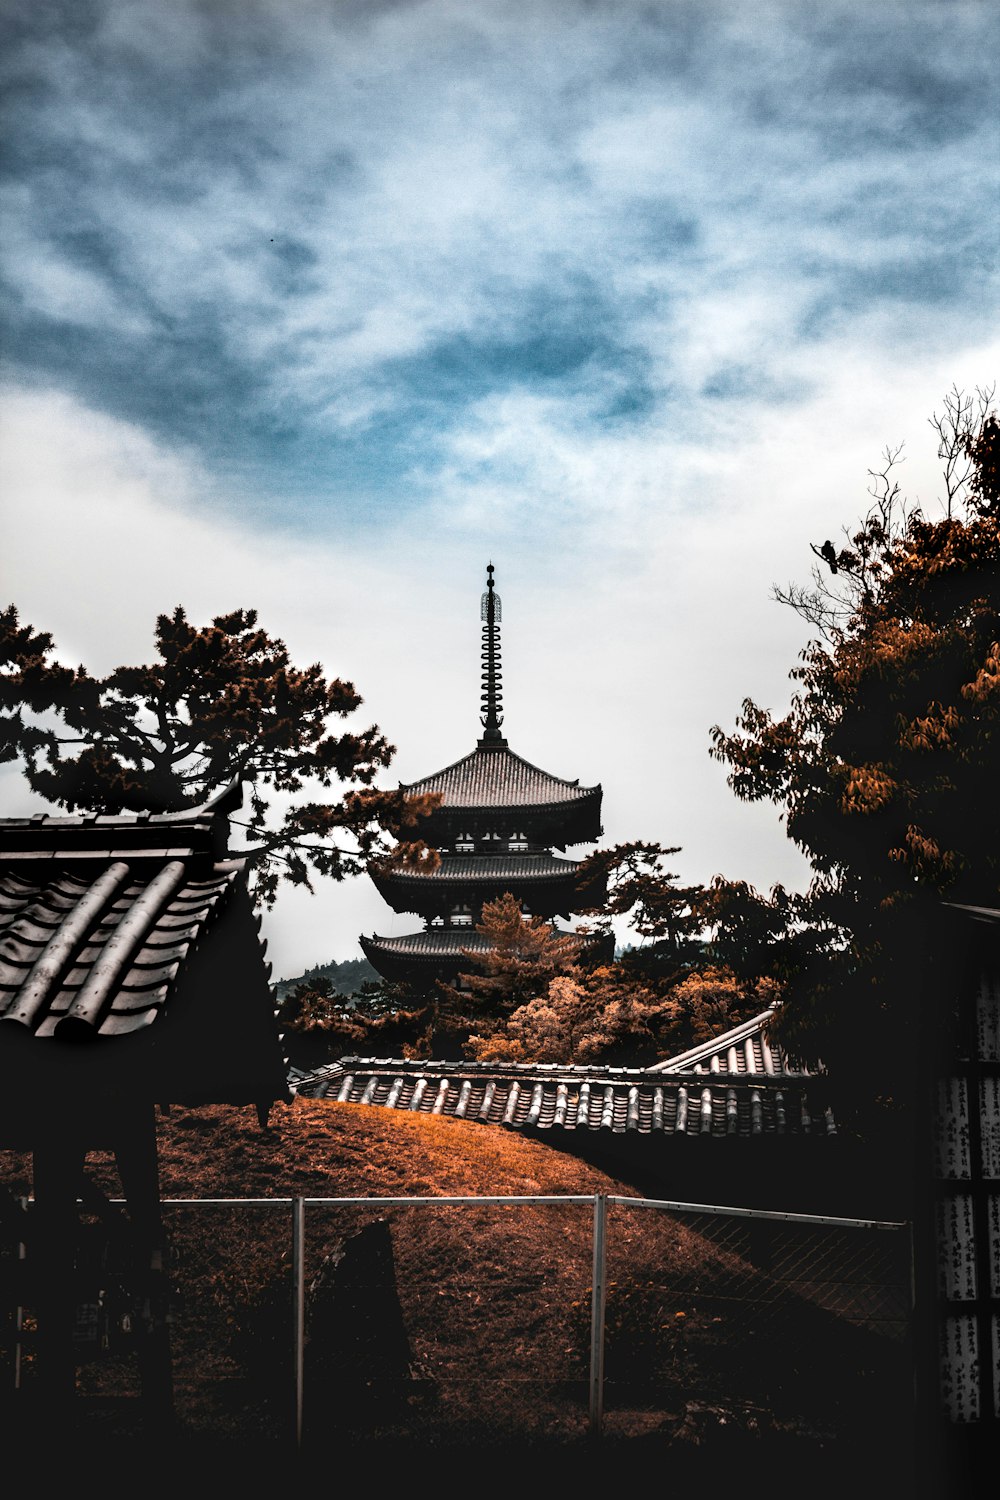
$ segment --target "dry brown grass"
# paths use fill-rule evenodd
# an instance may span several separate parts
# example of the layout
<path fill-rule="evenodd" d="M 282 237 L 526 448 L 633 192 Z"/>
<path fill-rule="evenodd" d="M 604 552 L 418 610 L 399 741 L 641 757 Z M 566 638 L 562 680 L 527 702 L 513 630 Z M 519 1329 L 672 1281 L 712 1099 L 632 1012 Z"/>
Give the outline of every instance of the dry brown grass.
<path fill-rule="evenodd" d="M 591 1452 L 587 1426 L 592 1220 L 589 1206 L 393 1208 L 378 1201 L 396 1197 L 639 1195 L 634 1188 L 575 1158 L 498 1127 L 303 1098 L 274 1110 L 264 1131 L 251 1108 L 177 1108 L 157 1122 L 163 1199 L 364 1197 L 363 1207 L 308 1209 L 307 1278 L 311 1284 L 305 1451 L 479 1451 L 499 1447 Z M 825 1447 L 840 1440 L 829 1416 L 829 1358 L 855 1358 L 829 1318 L 806 1305 L 775 1301 L 774 1286 L 753 1265 L 665 1214 L 612 1209 L 609 1222 L 608 1378 L 604 1454 L 618 1442 L 661 1447 L 673 1458 L 747 1445 L 760 1456 L 779 1438 Z M 179 1444 L 226 1442 L 232 1451 L 288 1454 L 292 1430 L 289 1208 L 204 1208 L 167 1210 L 180 1296 L 172 1338 Z M 93 1429 L 118 1442 L 136 1428 L 135 1378 L 128 1352 L 81 1365 L 79 1389 Z M 756 1301 L 788 1320 L 812 1319 L 817 1343 L 805 1369 L 780 1368 L 773 1349 L 738 1338 L 720 1309 L 743 1321 Z M 331 1281 L 323 1269 L 365 1225 L 387 1225 L 399 1300 L 383 1275 L 374 1286 L 351 1278 L 347 1259 Z M 31 1182 L 28 1159 L 12 1153 L 0 1159 L 1 1182 L 21 1193 Z M 120 1192 L 112 1158 L 92 1154 L 88 1174 L 111 1197 Z M 399 1339 L 405 1342 L 406 1379 L 400 1377 Z"/>

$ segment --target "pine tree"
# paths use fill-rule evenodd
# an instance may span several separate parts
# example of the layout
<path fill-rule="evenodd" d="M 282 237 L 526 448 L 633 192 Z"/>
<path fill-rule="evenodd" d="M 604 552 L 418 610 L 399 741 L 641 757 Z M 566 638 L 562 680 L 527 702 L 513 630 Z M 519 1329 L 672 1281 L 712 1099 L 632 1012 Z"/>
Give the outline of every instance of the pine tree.
<path fill-rule="evenodd" d="M 0 760 L 21 758 L 31 790 L 64 807 L 113 814 L 128 811 L 175 811 L 198 804 L 236 780 L 249 790 L 249 803 L 242 829 L 254 870 L 254 896 L 270 906 L 282 880 L 310 888 L 313 874 L 339 879 L 366 871 L 368 859 L 399 841 L 393 857 L 404 863 L 438 858 L 423 847 L 414 833 L 419 817 L 439 801 L 378 790 L 372 784 L 395 752 L 376 726 L 339 733 L 332 727 L 363 703 L 352 682 L 327 678 L 319 664 L 296 668 L 284 643 L 262 629 L 252 608 L 217 616 L 205 627 L 192 626 L 181 606 L 156 620 L 157 659 L 149 665 L 117 668 L 104 678 L 94 678 L 82 666 L 73 671 L 55 661 L 52 636 L 20 623 L 15 606 L 0 613 Z M 274 793 L 286 804 L 282 815 L 271 816 Z M 322 795 L 337 782 L 346 788 L 337 799 Z"/>

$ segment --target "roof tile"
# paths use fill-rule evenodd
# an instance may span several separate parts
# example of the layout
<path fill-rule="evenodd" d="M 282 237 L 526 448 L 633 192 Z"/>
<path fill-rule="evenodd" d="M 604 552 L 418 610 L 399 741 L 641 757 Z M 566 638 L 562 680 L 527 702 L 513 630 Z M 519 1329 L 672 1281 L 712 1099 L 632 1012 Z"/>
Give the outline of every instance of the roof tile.
<path fill-rule="evenodd" d="M 307 1097 L 450 1115 L 516 1129 L 609 1131 L 614 1134 L 750 1138 L 789 1134 L 823 1138 L 836 1134 L 836 1123 L 829 1109 L 813 1119 L 805 1084 L 775 1079 L 726 1079 L 713 1083 L 641 1069 L 524 1064 L 479 1064 L 462 1061 L 432 1061 L 347 1057 L 312 1072 L 293 1070 L 289 1079 L 292 1092 Z"/>
<path fill-rule="evenodd" d="M 412 795 L 441 792 L 447 809 L 532 808 L 580 802 L 601 795 L 601 787 L 581 787 L 578 782 L 556 777 L 524 760 L 505 746 L 487 747 L 480 745 L 469 755 L 440 771 L 413 783 L 404 785 L 403 790 Z"/>
<path fill-rule="evenodd" d="M 780 1049 L 769 1044 L 766 1033 L 767 1024 L 775 1012 L 770 1008 L 724 1033 L 655 1065 L 652 1071 L 734 1076 L 809 1077 L 809 1070 L 795 1067 Z"/>
<path fill-rule="evenodd" d="M 461 883 L 502 880 L 542 879 L 547 880 L 574 878 L 580 869 L 581 861 L 559 858 L 548 853 L 530 854 L 515 854 L 504 853 L 495 855 L 443 856 L 437 869 L 432 871 L 424 871 L 401 869 L 388 872 L 383 878 L 390 878 L 396 883 L 408 882 Z"/>
<path fill-rule="evenodd" d="M 265 1103 L 288 1095 L 261 941 L 243 880 L 244 862 L 226 855 L 231 788 L 215 801 L 180 814 L 73 818 L 34 817 L 0 821 L 0 1135 L 16 1132 L 33 1107 L 40 1080 L 59 1075 L 61 1088 L 79 1099 L 114 1100 L 121 1090 L 149 1099 Z M 143 1031 L 169 1012 L 171 1024 L 157 1027 L 151 1044 L 76 1048 L 62 1043 L 86 1037 L 99 1042 Z M 232 995 L 218 979 L 220 972 L 237 975 Z"/>

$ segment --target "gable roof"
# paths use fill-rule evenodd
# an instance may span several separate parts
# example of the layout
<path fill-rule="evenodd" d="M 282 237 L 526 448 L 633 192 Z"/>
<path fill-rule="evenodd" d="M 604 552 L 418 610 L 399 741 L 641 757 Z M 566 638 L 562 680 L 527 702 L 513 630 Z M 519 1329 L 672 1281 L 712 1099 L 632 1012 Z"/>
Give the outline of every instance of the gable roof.
<path fill-rule="evenodd" d="M 652 1066 L 651 1071 L 658 1072 L 724 1075 L 732 1077 L 743 1075 L 798 1078 L 811 1076 L 810 1070 L 794 1067 L 781 1049 L 770 1045 L 766 1035 L 767 1025 L 774 1013 L 774 1007 L 770 1008 L 720 1035 Z"/>
<path fill-rule="evenodd" d="M 50 816 L 0 819 L 0 1096 L 4 1110 L 14 1110 L 46 1081 L 84 1097 L 111 1090 L 117 1098 L 157 1102 L 223 1102 L 268 1104 L 289 1097 L 264 954 L 245 881 L 245 861 L 227 857 L 228 810 L 241 801 L 237 785 L 198 808 L 165 814 Z"/>

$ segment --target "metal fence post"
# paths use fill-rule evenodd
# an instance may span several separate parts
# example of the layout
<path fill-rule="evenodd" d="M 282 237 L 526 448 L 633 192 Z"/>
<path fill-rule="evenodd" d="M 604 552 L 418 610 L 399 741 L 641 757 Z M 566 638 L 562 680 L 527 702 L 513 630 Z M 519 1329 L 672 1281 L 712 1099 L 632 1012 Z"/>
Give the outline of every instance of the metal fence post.
<path fill-rule="evenodd" d="M 23 1353 L 22 1344 L 24 1325 L 24 1307 L 19 1302 L 15 1310 L 14 1329 L 14 1362 L 13 1383 L 16 1390 L 21 1389 L 22 1363 Z M 18 1261 L 22 1262 L 26 1259 L 27 1249 L 25 1241 L 20 1239 L 17 1249 Z M 22 1196 L 18 1201 L 23 1216 L 26 1220 L 28 1206 L 28 1199 Z M 23 1264 L 18 1269 L 23 1272 Z"/>
<path fill-rule="evenodd" d="M 606 1288 L 606 1195 L 596 1194 L 594 1200 L 593 1254 L 592 1288 L 589 1426 L 593 1436 L 601 1436 L 603 1422 Z"/>
<path fill-rule="evenodd" d="M 303 1426 L 305 1315 L 304 1243 L 305 1239 L 305 1200 L 301 1197 L 295 1197 L 292 1204 L 293 1327 L 293 1350 L 295 1401 L 295 1447 L 301 1447 Z"/>

